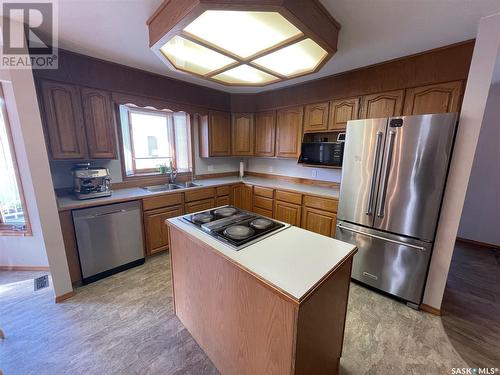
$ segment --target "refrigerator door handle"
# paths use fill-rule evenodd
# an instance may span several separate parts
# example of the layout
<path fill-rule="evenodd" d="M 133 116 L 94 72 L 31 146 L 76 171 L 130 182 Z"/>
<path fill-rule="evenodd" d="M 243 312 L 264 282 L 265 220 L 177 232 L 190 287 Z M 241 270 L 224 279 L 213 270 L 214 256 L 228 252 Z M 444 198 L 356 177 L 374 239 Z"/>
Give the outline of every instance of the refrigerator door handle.
<path fill-rule="evenodd" d="M 375 154 L 374 160 L 373 169 L 368 198 L 366 213 L 366 215 L 371 215 L 373 207 L 373 199 L 374 191 L 376 186 L 378 167 L 379 169 L 380 154 L 383 132 L 377 132 L 377 136 Z"/>
<path fill-rule="evenodd" d="M 339 223 L 337 226 L 339 229 L 353 232 L 359 234 L 374 238 L 385 241 L 404 246 L 416 249 L 422 251 L 426 251 L 425 247 L 420 246 L 407 243 L 406 243 L 399 241 L 368 233 L 354 229 L 344 226 L 343 225 Z"/>
<path fill-rule="evenodd" d="M 381 195 L 379 203 L 377 217 L 383 217 L 385 213 L 385 204 L 387 191 L 387 187 L 392 161 L 393 152 L 394 148 L 394 144 L 396 133 L 395 131 L 389 131 L 389 145 L 384 173 L 383 172 L 383 177 L 381 189 Z"/>

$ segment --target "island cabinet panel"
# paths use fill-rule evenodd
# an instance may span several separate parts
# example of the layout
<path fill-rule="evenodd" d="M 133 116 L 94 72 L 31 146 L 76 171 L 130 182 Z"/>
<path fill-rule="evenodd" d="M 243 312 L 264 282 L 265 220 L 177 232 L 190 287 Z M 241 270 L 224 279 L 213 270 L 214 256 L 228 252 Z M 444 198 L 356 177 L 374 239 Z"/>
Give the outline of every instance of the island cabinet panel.
<path fill-rule="evenodd" d="M 144 223 L 146 243 L 146 255 L 150 256 L 168 249 L 168 229 L 165 223 L 166 219 L 178 216 L 183 215 L 183 211 L 182 204 L 178 206 L 168 207 L 144 212 Z"/>
<path fill-rule="evenodd" d="M 314 232 L 330 237 L 334 237 L 336 228 L 336 214 L 331 212 L 316 209 L 308 207 L 303 207 L 302 212 L 302 228 Z"/>
<path fill-rule="evenodd" d="M 259 283 L 255 277 L 235 265 L 202 242 L 185 234 L 175 227 L 170 225 L 171 258 L 174 293 L 174 307 L 176 315 L 222 374 L 254 375 L 259 374 L 293 374 L 294 325 L 297 314 L 297 306 Z"/>
<path fill-rule="evenodd" d="M 233 187 L 233 204 L 234 206 L 248 211 L 252 211 L 253 207 L 252 201 L 253 199 L 253 188 L 251 185 L 241 184 Z"/>
<path fill-rule="evenodd" d="M 304 132 L 313 131 L 324 131 L 328 129 L 328 124 L 329 102 L 324 102 L 326 103 L 310 104 L 305 106 L 304 121 Z"/>
<path fill-rule="evenodd" d="M 231 118 L 230 113 L 218 111 L 209 111 L 208 115 L 199 116 L 199 147 L 200 157 L 231 156 Z"/>
<path fill-rule="evenodd" d="M 455 81 L 453 82 L 444 83 L 407 89 L 406 92 L 403 115 L 417 115 L 450 112 L 458 112 L 460 105 L 463 84 L 462 81 Z"/>
<path fill-rule="evenodd" d="M 255 137 L 254 126 L 254 115 L 250 113 L 236 113 L 232 115 L 232 126 L 231 130 L 232 138 L 232 155 L 237 156 L 254 156 L 254 141 Z"/>
<path fill-rule="evenodd" d="M 192 213 L 200 211 L 208 210 L 215 207 L 215 198 L 210 198 L 212 199 L 206 199 L 197 201 L 193 201 L 185 204 L 185 209 L 186 213 Z"/>
<path fill-rule="evenodd" d="M 396 90 L 392 91 L 368 95 L 367 95 L 362 98 L 362 104 L 360 112 L 360 118 L 364 119 L 373 118 L 382 118 L 394 116 L 400 116 L 402 113 L 404 94 L 404 90 Z"/>
<path fill-rule="evenodd" d="M 71 159 L 84 159 L 88 158 L 87 142 L 86 138 L 80 91 L 77 86 L 49 81 L 40 81 L 42 107 L 41 111 L 44 115 L 44 122 L 46 133 L 48 147 L 51 158 L 60 160 Z"/>
<path fill-rule="evenodd" d="M 268 112 L 263 112 L 255 114 L 255 156 L 271 157 L 275 156 L 275 143 L 276 121 L 276 111 L 270 111 Z"/>
<path fill-rule="evenodd" d="M 277 112 L 276 139 L 276 156 L 286 158 L 297 158 L 300 156 L 302 137 L 303 111 L 303 107 L 297 107 L 282 109 Z"/>
<path fill-rule="evenodd" d="M 116 135 L 114 120 L 112 109 L 113 107 L 110 93 L 105 91 L 87 88 L 82 88 L 81 91 L 88 147 L 90 159 L 117 159 Z"/>
<path fill-rule="evenodd" d="M 347 121 L 358 119 L 359 113 L 359 106 L 360 98 L 351 98 L 347 99 L 335 100 L 330 103 L 329 118 L 328 129 L 336 131 L 346 131 Z"/>

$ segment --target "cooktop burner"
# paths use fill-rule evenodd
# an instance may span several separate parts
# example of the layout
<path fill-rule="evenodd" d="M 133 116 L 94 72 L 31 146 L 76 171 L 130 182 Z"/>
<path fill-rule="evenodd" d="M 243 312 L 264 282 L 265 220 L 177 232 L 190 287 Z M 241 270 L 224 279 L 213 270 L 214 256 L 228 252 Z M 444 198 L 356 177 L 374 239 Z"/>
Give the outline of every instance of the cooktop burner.
<path fill-rule="evenodd" d="M 239 250 L 242 248 L 258 241 L 281 230 L 290 226 L 265 217 L 230 206 L 224 206 L 224 207 L 183 216 L 182 219 L 186 221 L 219 240 Z"/>

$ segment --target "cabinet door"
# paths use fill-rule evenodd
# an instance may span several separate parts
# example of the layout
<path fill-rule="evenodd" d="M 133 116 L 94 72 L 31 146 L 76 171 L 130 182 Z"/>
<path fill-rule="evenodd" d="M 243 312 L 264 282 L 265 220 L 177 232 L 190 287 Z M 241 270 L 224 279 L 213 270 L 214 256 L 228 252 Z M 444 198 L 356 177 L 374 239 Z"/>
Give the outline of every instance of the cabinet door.
<path fill-rule="evenodd" d="M 329 102 L 324 103 L 312 104 L 305 106 L 304 120 L 304 132 L 311 131 L 323 131 L 328 129 L 328 120 Z"/>
<path fill-rule="evenodd" d="M 274 206 L 274 219 L 285 222 L 295 226 L 300 227 L 301 221 L 301 206 L 289 203 L 279 201 L 275 201 Z"/>
<path fill-rule="evenodd" d="M 166 219 L 182 215 L 183 214 L 182 205 L 170 207 L 144 212 L 144 222 L 146 242 L 146 250 L 148 256 L 168 249 L 168 231 L 165 222 Z"/>
<path fill-rule="evenodd" d="M 209 114 L 208 130 L 209 136 L 209 156 L 231 156 L 231 127 L 230 114 L 225 112 L 215 111 L 210 111 Z"/>
<path fill-rule="evenodd" d="M 402 112 L 404 94 L 404 90 L 397 90 L 388 92 L 373 94 L 364 96 L 362 100 L 362 106 L 360 114 L 360 118 L 364 119 L 373 118 L 382 118 L 396 116 L 400 116 Z"/>
<path fill-rule="evenodd" d="M 210 198 L 212 199 L 207 199 L 203 200 L 190 202 L 185 204 L 185 209 L 186 213 L 192 213 L 200 211 L 208 210 L 215 207 L 215 198 Z"/>
<path fill-rule="evenodd" d="M 417 115 L 450 112 L 458 112 L 460 106 L 460 102 L 462 90 L 462 81 L 456 81 L 452 82 L 413 88 L 406 90 L 404 109 L 404 115 Z"/>
<path fill-rule="evenodd" d="M 336 214 L 329 212 L 315 209 L 307 207 L 303 207 L 302 218 L 302 228 L 330 237 L 335 237 L 336 219 Z"/>
<path fill-rule="evenodd" d="M 115 159 L 117 156 L 116 141 L 116 136 L 111 96 L 108 92 L 100 90 L 86 88 L 82 88 L 81 91 L 88 147 L 89 153 L 89 157 L 93 159 Z"/>
<path fill-rule="evenodd" d="M 255 117 L 255 156 L 265 156 L 270 157 L 275 156 L 275 141 L 276 119 L 276 112 L 273 111 L 269 112 L 256 113 Z"/>
<path fill-rule="evenodd" d="M 347 121 L 358 119 L 359 109 L 359 98 L 352 98 L 348 99 L 333 100 L 330 104 L 329 120 L 328 129 L 333 130 L 345 131 L 346 129 Z"/>
<path fill-rule="evenodd" d="M 41 81 L 41 93 L 43 105 L 43 112 L 45 116 L 45 126 L 51 158 L 60 160 L 69 159 L 84 159 L 88 157 L 86 135 L 85 136 L 84 124 L 80 91 L 77 86 L 47 81 Z"/>
<path fill-rule="evenodd" d="M 215 207 L 223 206 L 232 204 L 231 203 L 231 200 L 229 195 L 225 196 L 219 197 L 216 198 Z"/>
<path fill-rule="evenodd" d="M 238 208 L 249 211 L 252 211 L 253 205 L 252 199 L 253 197 L 253 187 L 249 185 L 238 185 L 233 187 L 233 205 Z"/>
<path fill-rule="evenodd" d="M 254 128 L 254 115 L 250 113 L 237 113 L 232 115 L 232 126 L 231 130 L 232 138 L 232 155 L 239 156 L 254 156 L 254 139 L 255 135 Z"/>
<path fill-rule="evenodd" d="M 286 158 L 298 158 L 300 155 L 302 137 L 303 107 L 296 107 L 280 110 L 277 113 L 276 138 L 276 156 Z"/>

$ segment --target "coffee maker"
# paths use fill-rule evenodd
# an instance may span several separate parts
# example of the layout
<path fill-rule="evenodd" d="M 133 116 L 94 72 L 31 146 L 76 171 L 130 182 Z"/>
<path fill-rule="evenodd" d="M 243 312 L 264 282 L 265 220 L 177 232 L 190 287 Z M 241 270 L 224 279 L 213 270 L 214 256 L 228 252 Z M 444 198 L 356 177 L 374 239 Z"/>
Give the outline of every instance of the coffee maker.
<path fill-rule="evenodd" d="M 78 163 L 73 166 L 72 170 L 74 185 L 74 193 L 77 199 L 81 200 L 107 196 L 111 196 L 111 180 L 108 168 L 91 166 L 91 163 Z"/>

